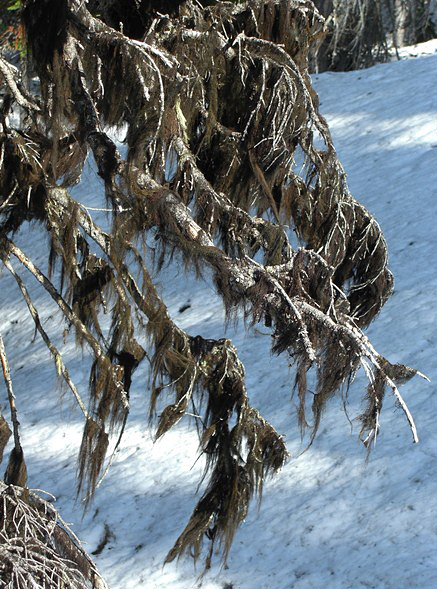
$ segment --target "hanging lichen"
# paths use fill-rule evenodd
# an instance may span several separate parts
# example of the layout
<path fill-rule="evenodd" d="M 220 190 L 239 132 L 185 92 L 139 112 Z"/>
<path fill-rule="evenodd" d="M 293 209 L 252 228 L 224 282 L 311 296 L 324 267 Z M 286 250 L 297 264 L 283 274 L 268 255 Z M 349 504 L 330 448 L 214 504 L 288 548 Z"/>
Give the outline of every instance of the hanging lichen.
<path fill-rule="evenodd" d="M 209 340 L 186 332 L 176 325 L 156 289 L 141 246 L 149 233 L 155 240 L 156 269 L 176 252 L 189 268 L 210 270 L 229 319 L 242 311 L 248 326 L 263 322 L 272 329 L 272 352 L 288 355 L 295 364 L 301 432 L 309 425 L 314 439 L 327 401 L 348 384 L 362 364 L 369 378 L 361 436 L 368 447 L 378 433 L 384 390 L 389 387 L 403 406 L 416 441 L 415 425 L 395 385 L 416 374 L 413 370 L 392 365 L 375 351 L 363 332 L 390 296 L 393 280 L 387 266 L 387 246 L 376 220 L 351 195 L 308 74 L 309 50 L 324 40 L 323 19 L 309 0 L 255 0 L 239 4 L 223 2 L 135 2 L 132 11 L 119 11 L 117 2 L 24 1 L 23 20 L 40 91 L 29 93 L 13 66 L 0 58 L 4 90 L 0 139 L 0 252 L 7 268 L 14 273 L 37 328 L 55 358 L 57 371 L 67 382 L 84 413 L 85 427 L 79 460 L 79 486 L 89 501 L 102 476 L 110 432 L 118 433 L 118 446 L 129 414 L 129 391 L 135 369 L 144 358 L 150 359 L 150 413 L 153 418 L 159 396 L 175 395 L 158 419 L 157 437 L 164 435 L 192 406 L 203 414 L 199 424 L 200 447 L 206 458 L 206 488 L 189 522 L 168 555 L 167 562 L 184 553 L 205 557 L 208 567 L 216 545 L 226 560 L 237 526 L 244 520 L 252 496 L 261 494 L 265 477 L 278 471 L 288 456 L 282 437 L 250 406 L 242 365 L 230 340 Z M 8 259 L 14 258 L 32 273 L 55 302 L 78 341 L 93 356 L 87 410 L 56 350 L 39 323 L 38 313 Z M 105 233 L 92 219 L 86 207 L 73 199 L 68 189 L 78 182 L 88 150 L 92 152 L 112 217 L 112 228 Z M 14 232 L 27 220 L 38 221 L 51 240 L 50 273 L 59 262 L 59 285 L 46 276 L 13 242 Z M 308 392 L 307 373 L 314 366 L 318 377 L 310 417 L 306 411 Z M 123 159 L 107 129 L 117 127 L 126 133 L 127 155 Z M 20 127 L 11 127 L 6 118 L 14 104 L 27 114 Z M 288 225 L 298 236 L 303 248 L 294 251 L 289 241 Z M 103 311 L 111 315 L 110 327 L 103 328 L 99 316 Z"/>

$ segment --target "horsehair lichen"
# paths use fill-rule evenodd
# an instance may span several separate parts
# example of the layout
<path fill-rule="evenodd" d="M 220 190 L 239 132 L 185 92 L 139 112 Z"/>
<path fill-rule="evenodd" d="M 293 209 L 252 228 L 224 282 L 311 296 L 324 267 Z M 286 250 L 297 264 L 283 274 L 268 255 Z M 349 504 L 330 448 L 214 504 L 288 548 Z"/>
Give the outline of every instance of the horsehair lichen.
<path fill-rule="evenodd" d="M 393 282 L 387 266 L 387 247 L 379 225 L 351 195 L 308 74 L 308 51 L 324 39 L 323 19 L 308 0 L 253 0 L 241 4 L 214 2 L 208 7 L 195 2 L 151 3 L 142 20 L 127 11 L 114 25 L 111 0 L 103 3 L 63 0 L 50 17 L 53 0 L 24 2 L 23 18 L 35 68 L 41 83 L 41 95 L 24 99 L 19 85 L 3 74 L 6 96 L 3 111 L 16 101 L 29 115 L 21 129 L 10 128 L 4 118 L 1 140 L 1 255 L 9 268 L 12 255 L 33 274 L 57 304 L 66 321 L 95 359 L 90 377 L 90 397 L 79 461 L 79 487 L 89 500 L 100 483 L 110 432 L 118 430 L 120 442 L 129 411 L 129 390 L 134 370 L 144 358 L 150 358 L 151 417 L 164 390 L 175 398 L 159 416 L 157 436 L 163 435 L 192 409 L 203 412 L 197 427 L 209 477 L 205 490 L 185 529 L 168 555 L 167 562 L 187 552 L 199 558 L 208 539 L 207 566 L 217 545 L 226 560 L 237 526 L 244 520 L 251 497 L 262 492 L 264 477 L 279 470 L 288 456 L 282 437 L 250 406 L 241 362 L 231 342 L 190 335 L 175 324 L 159 294 L 138 243 L 148 235 L 154 236 L 159 264 L 175 253 L 199 272 L 209 267 L 229 318 L 242 311 L 253 325 L 263 321 L 272 328 L 272 351 L 287 354 L 297 364 L 298 418 L 302 433 L 310 422 L 305 410 L 308 369 L 316 367 L 318 380 L 312 407 L 311 442 L 315 436 L 327 401 L 363 366 L 369 378 L 361 436 L 367 445 L 377 437 L 384 390 L 390 387 L 406 413 L 416 442 L 415 424 L 395 384 L 414 376 L 415 370 L 393 366 L 376 352 L 361 330 L 369 324 L 389 297 Z M 92 151 L 112 217 L 112 228 L 106 233 L 92 220 L 89 210 L 70 196 L 68 189 L 78 181 L 88 148 Z M 39 220 L 50 236 L 53 262 L 60 259 L 62 280 L 58 288 L 13 242 L 13 233 L 28 220 Z M 122 158 L 107 128 L 117 127 L 126 131 L 127 156 Z M 305 247 L 293 251 L 285 226 L 291 225 Z M 106 309 L 111 301 L 111 325 L 104 329 L 98 313 Z M 41 39 L 41 21 L 48 18 L 47 38 Z"/>

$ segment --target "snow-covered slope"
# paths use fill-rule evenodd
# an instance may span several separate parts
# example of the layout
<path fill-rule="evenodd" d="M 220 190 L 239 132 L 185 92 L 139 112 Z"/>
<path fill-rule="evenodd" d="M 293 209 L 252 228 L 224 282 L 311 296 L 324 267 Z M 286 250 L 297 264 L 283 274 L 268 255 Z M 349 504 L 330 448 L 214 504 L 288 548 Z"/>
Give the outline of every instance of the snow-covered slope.
<path fill-rule="evenodd" d="M 365 451 L 357 438 L 359 426 L 352 419 L 358 415 L 365 382 L 359 376 L 350 391 L 349 423 L 338 400 L 331 402 L 314 445 L 303 455 L 290 391 L 293 378 L 285 358 L 271 358 L 268 337 L 259 332 L 246 334 L 242 324 L 226 333 L 238 347 L 247 370 L 247 382 L 253 404 L 285 436 L 292 457 L 281 473 L 266 486 L 260 512 L 254 504 L 246 523 L 237 534 L 227 568 L 213 567 L 203 580 L 204 589 L 292 589 L 347 588 L 404 589 L 437 587 L 437 441 L 436 437 L 437 327 L 437 53 L 349 73 L 328 73 L 315 76 L 314 82 L 321 99 L 321 111 L 328 119 L 341 160 L 347 172 L 351 191 L 376 217 L 385 232 L 391 254 L 390 265 L 396 280 L 395 293 L 368 333 L 377 349 L 393 361 L 405 363 L 425 372 L 434 381 L 430 384 L 416 378 L 401 389 L 415 417 L 421 441 L 414 446 L 403 414 L 388 395 L 381 420 L 382 432 L 367 464 Z M 58 507 L 92 553 L 106 534 L 108 542 L 95 560 L 113 589 L 185 589 L 195 586 L 198 572 L 189 560 L 162 566 L 166 554 L 183 528 L 196 502 L 196 487 L 202 472 L 202 460 L 197 460 L 197 438 L 187 418 L 155 445 L 147 421 L 147 383 L 145 371 L 137 375 L 133 389 L 132 411 L 123 444 L 110 473 L 98 491 L 96 499 L 82 520 L 81 506 L 74 503 L 75 461 L 81 437 L 81 417 L 67 393 L 60 402 L 51 359 L 34 331 L 15 283 L 5 271 L 0 278 L 0 329 L 8 353 L 23 433 L 31 487 L 46 489 L 58 497 Z M 173 315 L 189 333 L 215 337 L 223 336 L 221 304 L 210 287 L 182 274 L 174 276 L 169 269 L 162 276 L 162 288 Z M 75 353 L 71 335 L 63 347 L 66 361 L 81 391 L 86 392 L 88 363 Z M 45 266 L 47 255 L 44 240 L 23 229 L 18 241 Z M 77 189 L 94 201 L 100 185 L 91 166 Z M 59 324 L 53 308 L 45 304 L 41 311 L 47 329 L 53 336 Z M 37 307 L 44 300 L 36 284 L 31 292 Z M 6 393 L 0 387 L 0 403 L 5 407 Z M 187 303 L 192 305 L 182 313 L 178 310 Z"/>

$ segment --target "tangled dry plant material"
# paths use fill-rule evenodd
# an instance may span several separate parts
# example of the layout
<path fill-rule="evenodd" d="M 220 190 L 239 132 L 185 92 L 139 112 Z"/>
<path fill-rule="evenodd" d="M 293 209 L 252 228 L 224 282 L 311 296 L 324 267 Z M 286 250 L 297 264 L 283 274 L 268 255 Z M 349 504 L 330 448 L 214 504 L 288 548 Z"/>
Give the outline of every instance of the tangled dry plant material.
<path fill-rule="evenodd" d="M 69 589 L 108 589 L 106 584 L 72 532 L 61 518 L 52 504 L 35 493 L 23 488 L 5 484 L 0 481 L 0 586 L 5 588 L 24 589 L 32 588 Z"/>
<path fill-rule="evenodd" d="M 217 547 L 225 561 L 236 530 L 245 517 L 253 494 L 261 495 L 265 478 L 280 469 L 288 457 L 283 439 L 249 403 L 243 367 L 230 340 L 208 340 L 187 333 L 174 322 L 156 288 L 146 261 L 146 237 L 154 238 L 157 268 L 176 252 L 187 266 L 211 273 L 229 318 L 242 315 L 254 325 L 262 321 L 271 329 L 273 353 L 284 354 L 295 364 L 300 428 L 316 434 L 327 400 L 346 389 L 361 365 L 369 378 L 360 436 L 368 448 L 376 440 L 385 389 L 392 390 L 406 415 L 416 442 L 416 426 L 396 386 L 417 374 L 414 370 L 387 362 L 374 348 L 362 331 L 378 313 L 392 291 L 393 279 L 387 267 L 387 246 L 376 220 L 351 195 L 308 74 L 308 51 L 324 39 L 323 19 L 309 0 L 253 0 L 239 4 L 224 2 L 136 2 L 122 13 L 114 1 L 26 0 L 22 14 L 30 54 L 41 88 L 32 94 L 11 64 L 0 58 L 4 96 L 1 110 L 0 159 L 0 250 L 3 262 L 15 279 L 37 329 L 53 356 L 58 374 L 63 377 L 83 411 L 85 426 L 79 459 L 79 488 L 89 500 L 107 469 L 106 455 L 111 432 L 122 436 L 129 411 L 129 391 L 134 370 L 151 349 L 151 417 L 167 394 L 174 397 L 158 417 L 157 438 L 163 435 L 190 411 L 199 416 L 200 451 L 206 456 L 206 487 L 189 521 L 167 557 L 167 562 L 185 553 L 204 558 L 207 568 Z M 74 385 L 60 353 L 45 330 L 26 286 L 27 270 L 55 302 L 77 340 L 93 357 L 88 404 Z M 92 151 L 112 216 L 112 230 L 104 231 L 92 218 L 92 212 L 72 197 L 69 189 L 79 181 L 88 150 Z M 31 220 L 50 236 L 51 249 L 48 276 L 14 242 L 14 233 Z M 127 157 L 122 157 L 108 129 L 124 129 Z M 307 374 L 312 367 L 318 375 L 313 398 L 308 392 Z M 11 125 L 8 115 L 13 107 L 21 112 L 21 125 Z M 289 226 L 297 235 L 303 247 L 291 247 Z M 111 300 L 110 327 L 101 320 Z M 308 396 L 312 398 L 312 418 L 307 413 Z"/>
<path fill-rule="evenodd" d="M 399 47 L 422 42 L 435 37 L 435 25 L 434 20 L 435 4 L 434 0 L 314 0 L 314 4 L 326 18 L 327 34 L 320 50 L 316 52 L 313 67 L 319 71 L 327 69 L 343 71 L 368 67 L 389 59 L 391 54 L 397 53 Z"/>

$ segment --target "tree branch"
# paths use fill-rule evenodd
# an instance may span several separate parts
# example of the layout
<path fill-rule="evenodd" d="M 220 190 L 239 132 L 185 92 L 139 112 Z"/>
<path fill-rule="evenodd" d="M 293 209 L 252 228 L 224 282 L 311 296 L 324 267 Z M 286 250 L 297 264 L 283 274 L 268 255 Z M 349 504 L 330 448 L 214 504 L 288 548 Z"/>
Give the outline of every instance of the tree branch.
<path fill-rule="evenodd" d="M 55 361 L 56 370 L 58 375 L 62 375 L 66 383 L 72 392 L 85 418 L 89 417 L 88 412 L 73 381 L 72 381 L 68 371 L 57 348 L 53 345 L 43 327 L 42 327 L 39 315 L 31 299 L 28 291 L 24 283 L 19 275 L 15 271 L 9 260 L 5 259 L 3 262 L 6 267 L 15 279 L 21 291 L 23 297 L 26 302 L 30 313 L 34 321 L 35 326 L 53 357 Z"/>
<path fill-rule="evenodd" d="M 0 359 L 2 366 L 4 378 L 7 390 L 11 414 L 11 419 L 13 427 L 14 444 L 16 452 L 22 452 L 19 431 L 19 424 L 16 406 L 16 400 L 13 389 L 9 366 L 4 345 L 2 336 L 0 334 Z"/>

